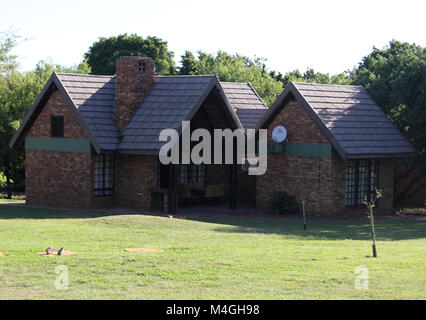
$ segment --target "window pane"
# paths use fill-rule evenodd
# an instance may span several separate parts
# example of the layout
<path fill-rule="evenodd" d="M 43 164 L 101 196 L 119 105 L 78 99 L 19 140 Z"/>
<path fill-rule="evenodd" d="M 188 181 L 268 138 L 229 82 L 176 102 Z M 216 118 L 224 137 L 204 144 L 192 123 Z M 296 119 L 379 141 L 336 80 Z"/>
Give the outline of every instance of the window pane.
<path fill-rule="evenodd" d="M 114 186 L 114 155 L 100 155 L 95 155 L 94 168 L 94 195 L 97 196 L 108 195 L 112 195 Z"/>
<path fill-rule="evenodd" d="M 364 203 L 365 199 L 370 200 L 374 197 L 377 184 L 377 169 L 378 165 L 376 159 L 366 159 L 362 160 L 350 160 L 347 162 L 346 173 L 346 181 L 345 200 L 346 206 L 361 205 Z"/>

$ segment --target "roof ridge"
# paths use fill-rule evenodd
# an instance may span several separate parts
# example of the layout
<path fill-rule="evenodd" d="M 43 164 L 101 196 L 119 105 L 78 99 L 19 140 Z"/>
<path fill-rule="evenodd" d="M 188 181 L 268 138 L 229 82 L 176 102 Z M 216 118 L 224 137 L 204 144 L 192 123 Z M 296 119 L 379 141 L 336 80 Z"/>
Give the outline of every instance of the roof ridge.
<path fill-rule="evenodd" d="M 83 76 L 96 77 L 100 77 L 113 78 L 116 76 L 114 75 L 103 75 L 87 74 L 70 73 L 62 72 L 58 72 L 57 75 L 64 75 L 79 76 Z"/>
<path fill-rule="evenodd" d="M 211 74 L 209 75 L 155 75 L 155 77 L 160 78 L 174 78 L 191 77 L 211 77 L 215 76 L 215 74 Z"/>
<path fill-rule="evenodd" d="M 253 87 L 250 82 L 247 82 L 248 85 L 252 91 L 262 103 L 264 105 L 265 109 L 269 109 L 268 108 L 266 104 L 257 92 Z"/>
<path fill-rule="evenodd" d="M 240 84 L 249 84 L 249 82 L 239 82 L 225 81 L 220 81 L 220 83 L 225 83 Z"/>
<path fill-rule="evenodd" d="M 360 85 L 342 84 L 331 84 L 321 83 L 305 82 L 295 81 L 297 82 L 290 81 L 294 84 L 307 84 L 311 85 L 328 86 L 338 86 L 355 87 L 359 87 L 364 88 Z"/>

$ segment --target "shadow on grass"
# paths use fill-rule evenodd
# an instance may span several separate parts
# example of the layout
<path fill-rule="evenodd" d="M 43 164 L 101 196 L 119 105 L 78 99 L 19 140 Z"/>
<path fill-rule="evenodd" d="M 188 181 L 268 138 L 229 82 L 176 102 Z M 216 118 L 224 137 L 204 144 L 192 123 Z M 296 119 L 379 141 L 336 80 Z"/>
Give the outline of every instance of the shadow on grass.
<path fill-rule="evenodd" d="M 305 232 L 302 220 L 292 219 L 261 218 L 227 217 L 201 217 L 199 218 L 188 218 L 191 220 L 226 225 L 229 227 L 219 227 L 214 230 L 219 232 L 232 233 L 255 233 L 292 235 L 296 237 L 301 237 L 307 240 L 317 240 L 321 239 L 338 240 L 348 239 L 349 240 L 369 240 L 371 229 L 368 219 L 363 220 L 335 220 L 307 221 L 307 232 Z M 376 235 L 378 241 L 383 240 L 391 241 L 396 240 L 418 239 L 426 237 L 426 220 L 419 220 L 399 218 L 384 220 L 378 220 L 375 227 Z"/>
<path fill-rule="evenodd" d="M 308 230 L 304 233 L 302 220 L 295 217 L 285 218 L 250 216 L 215 215 L 207 216 L 186 214 L 186 220 L 223 225 L 223 227 L 218 226 L 214 230 L 218 232 L 229 233 L 258 233 L 284 235 L 289 235 L 310 240 L 328 239 L 333 240 L 341 239 L 360 240 L 368 240 L 371 231 L 369 222 L 367 218 L 359 220 L 316 220 L 307 222 Z M 29 207 L 10 204 L 0 204 L 0 219 L 76 219 L 93 218 L 117 215 L 130 215 L 128 214 L 163 216 L 162 213 L 141 212 L 137 210 L 79 210 Z M 418 239 L 426 237 L 426 220 L 396 217 L 392 219 L 377 219 L 376 224 L 376 233 L 378 241 L 383 240 L 399 240 Z"/>
<path fill-rule="evenodd" d="M 2 203 L 4 204 L 0 204 L 0 220 L 3 219 L 71 219 L 92 218 L 108 216 L 112 215 L 116 215 L 118 213 L 94 210 L 92 211 L 80 210 L 48 208 L 29 207 L 10 203 L 11 204 L 6 204 Z"/>

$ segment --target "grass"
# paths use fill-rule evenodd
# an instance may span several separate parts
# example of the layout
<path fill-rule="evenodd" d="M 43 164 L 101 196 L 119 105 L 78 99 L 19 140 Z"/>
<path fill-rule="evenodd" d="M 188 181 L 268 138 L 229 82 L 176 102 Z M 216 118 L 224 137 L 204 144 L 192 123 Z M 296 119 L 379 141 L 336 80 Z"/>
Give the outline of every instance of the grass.
<path fill-rule="evenodd" d="M 308 232 L 304 234 L 301 222 L 296 220 L 265 218 L 209 217 L 186 220 L 144 215 L 102 215 L 98 212 L 78 212 L 31 208 L 0 204 L 0 250 L 7 255 L 0 258 L 0 299 L 231 299 L 425 299 L 425 269 L 426 221 L 403 218 L 376 221 L 378 259 L 371 258 L 371 243 L 368 239 L 369 229 L 368 221 L 311 221 L 308 225 Z M 361 265 L 367 266 L 369 273 L 369 290 L 361 290 L 354 288 L 355 268 Z M 69 272 L 69 290 L 57 290 L 54 285 L 56 277 L 55 267 L 65 265 Z M 35 254 L 51 245 L 78 252 L 73 256 L 43 257 Z M 139 253 L 126 253 L 119 250 L 128 247 L 162 248 L 165 252 Z"/>
<path fill-rule="evenodd" d="M 12 195 L 12 199 L 7 199 L 7 198 L 6 194 L 2 193 L 0 193 L 0 204 L 3 203 L 24 203 L 25 201 L 25 196 L 21 195 Z"/>

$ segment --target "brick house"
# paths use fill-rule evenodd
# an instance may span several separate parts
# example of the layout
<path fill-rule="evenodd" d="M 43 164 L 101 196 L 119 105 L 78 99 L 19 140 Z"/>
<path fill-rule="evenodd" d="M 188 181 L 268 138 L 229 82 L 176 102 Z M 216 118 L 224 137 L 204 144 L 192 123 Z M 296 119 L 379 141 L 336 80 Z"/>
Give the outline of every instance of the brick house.
<path fill-rule="evenodd" d="M 262 211 L 268 209 L 271 195 L 274 191 L 285 191 L 306 202 L 306 210 L 323 214 L 340 212 L 362 207 L 363 196 L 372 197 L 376 187 L 383 190 L 384 198 L 379 201 L 379 208 L 386 213 L 392 209 L 394 160 L 414 156 L 414 149 L 403 137 L 362 87 L 297 83 L 290 83 L 268 110 L 250 84 L 220 82 L 216 76 L 156 76 L 154 60 L 142 57 L 121 57 L 117 60 L 116 76 L 53 74 L 48 81 L 11 141 L 9 146 L 25 148 L 26 160 L 26 198 L 28 204 L 88 208 L 109 207 L 125 207 L 146 210 L 167 210 L 174 212 L 178 204 L 185 205 L 187 200 L 193 200 L 192 188 L 204 189 L 205 195 L 218 196 L 235 209 L 238 203 L 246 202 Z M 268 130 L 268 164 L 266 175 L 250 176 L 238 165 L 193 164 L 162 166 L 157 155 L 163 143 L 158 140 L 161 129 L 172 128 L 179 130 L 183 120 L 191 120 L 191 129 L 204 128 L 211 132 L 215 129 L 255 128 Z M 272 130 L 279 125 L 284 125 L 288 133 L 287 139 L 280 143 L 272 141 Z"/>
<path fill-rule="evenodd" d="M 168 209 L 174 212 L 180 193 L 185 191 L 182 186 L 195 184 L 202 187 L 216 185 L 215 191 L 235 208 L 237 195 L 250 195 L 246 198 L 254 201 L 256 179 L 234 165 L 177 165 L 164 166 L 159 163 L 158 152 L 163 143 L 158 140 L 160 131 L 165 128 L 180 128 L 182 120 L 191 120 L 191 129 L 204 128 L 210 131 L 217 129 L 253 128 L 267 108 L 250 84 L 219 82 L 216 76 L 155 76 L 155 64 L 152 59 L 143 57 L 119 57 L 117 61 L 115 76 L 64 74 L 52 74 L 36 101 L 26 116 L 17 132 L 11 140 L 9 146 L 25 148 L 26 176 L 26 200 L 28 204 L 88 208 L 120 206 L 148 210 Z M 237 186 L 236 179 L 244 182 Z"/>
<path fill-rule="evenodd" d="M 362 87 L 358 86 L 312 84 L 308 83 L 290 83 L 274 103 L 256 124 L 257 129 L 268 129 L 268 168 L 266 174 L 257 177 L 256 192 L 256 204 L 260 210 L 268 207 L 271 194 L 276 191 L 285 191 L 301 200 L 305 200 L 307 211 L 325 214 L 329 213 L 352 212 L 352 209 L 363 208 L 364 197 L 370 198 L 374 196 L 375 188 L 382 189 L 384 197 L 378 201 L 378 210 L 384 213 L 390 213 L 393 203 L 394 169 L 396 159 L 414 156 L 415 151 L 411 144 L 406 140 Z M 273 129 L 279 125 L 284 125 L 288 134 L 286 140 L 281 143 L 273 142 L 271 134 Z"/>

